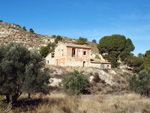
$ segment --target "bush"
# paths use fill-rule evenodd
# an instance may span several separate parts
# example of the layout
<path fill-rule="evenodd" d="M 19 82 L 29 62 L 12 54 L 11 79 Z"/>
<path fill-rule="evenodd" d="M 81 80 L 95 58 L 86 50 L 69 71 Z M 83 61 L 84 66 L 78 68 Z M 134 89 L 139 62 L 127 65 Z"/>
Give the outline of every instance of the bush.
<path fill-rule="evenodd" d="M 96 43 L 96 40 L 94 39 L 91 41 L 94 43 Z"/>
<path fill-rule="evenodd" d="M 70 95 L 78 95 L 82 93 L 83 93 L 83 91 L 89 84 L 88 78 L 85 76 L 81 74 L 77 71 L 75 70 L 74 72 L 70 73 L 70 76 L 68 77 L 63 78 L 63 86 L 65 93 L 69 94 Z"/>
<path fill-rule="evenodd" d="M 44 57 L 46 57 L 47 56 L 49 52 L 49 48 L 47 46 L 45 47 L 42 46 L 40 49 L 40 54 Z"/>
<path fill-rule="evenodd" d="M 56 46 L 56 43 L 50 43 L 46 46 L 42 46 L 40 49 L 40 54 L 44 57 L 46 57 L 49 53 L 53 52 Z"/>
<path fill-rule="evenodd" d="M 34 31 L 31 27 L 29 31 L 32 33 L 34 33 Z"/>
<path fill-rule="evenodd" d="M 23 26 L 23 30 L 27 31 L 25 26 Z"/>
<path fill-rule="evenodd" d="M 3 22 L 1 19 L 0 22 Z"/>
<path fill-rule="evenodd" d="M 144 70 L 140 71 L 138 75 L 134 75 L 130 77 L 129 82 L 129 86 L 130 90 L 135 91 L 137 93 L 143 94 L 149 96 L 150 94 L 150 69 L 146 70 Z"/>
<path fill-rule="evenodd" d="M 87 38 L 79 37 L 79 38 L 76 43 L 80 45 L 87 44 L 87 40 L 88 42 Z"/>
<path fill-rule="evenodd" d="M 98 54 L 97 56 L 96 54 L 95 58 L 100 59 L 101 59 Z"/>
<path fill-rule="evenodd" d="M 58 35 L 55 40 L 56 45 L 59 41 L 62 41 L 62 37 Z"/>

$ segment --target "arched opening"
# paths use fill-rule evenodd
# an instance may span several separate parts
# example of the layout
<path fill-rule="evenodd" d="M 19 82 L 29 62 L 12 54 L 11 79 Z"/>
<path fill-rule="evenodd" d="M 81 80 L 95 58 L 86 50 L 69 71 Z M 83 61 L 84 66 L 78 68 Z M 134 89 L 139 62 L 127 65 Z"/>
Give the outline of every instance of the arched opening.
<path fill-rule="evenodd" d="M 83 67 L 85 67 L 85 65 L 86 61 L 83 61 Z"/>

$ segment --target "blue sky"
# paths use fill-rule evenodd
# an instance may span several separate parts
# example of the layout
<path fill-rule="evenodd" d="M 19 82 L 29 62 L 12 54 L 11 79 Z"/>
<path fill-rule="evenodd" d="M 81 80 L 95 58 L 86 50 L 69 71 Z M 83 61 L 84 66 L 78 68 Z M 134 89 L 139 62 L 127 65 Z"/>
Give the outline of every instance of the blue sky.
<path fill-rule="evenodd" d="M 100 41 L 98 40 L 104 36 L 115 34 L 119 34 L 124 35 L 128 38 L 130 38 L 135 46 L 134 54 L 136 55 L 139 53 L 145 53 L 145 51 L 150 49 L 150 19 L 150 0 L 0 0 L 1 5 L 0 8 L 1 13 L 0 14 L 0 19 L 4 22 L 19 24 L 21 27 L 26 26 L 27 29 L 32 28 L 37 33 L 45 35 L 59 35 L 68 37 L 73 38 L 86 37 L 90 42 L 92 39 L 96 39 L 98 43 Z"/>

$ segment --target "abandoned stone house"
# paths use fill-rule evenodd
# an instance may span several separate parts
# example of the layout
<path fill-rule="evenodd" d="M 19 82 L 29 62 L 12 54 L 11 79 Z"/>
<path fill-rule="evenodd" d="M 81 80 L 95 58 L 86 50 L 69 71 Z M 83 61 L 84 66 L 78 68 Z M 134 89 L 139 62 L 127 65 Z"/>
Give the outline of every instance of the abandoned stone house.
<path fill-rule="evenodd" d="M 62 66 L 72 66 L 89 67 L 93 67 L 102 68 L 102 69 L 106 68 L 110 69 L 111 67 L 111 63 L 106 61 L 93 58 L 94 59 L 90 58 L 91 52 L 91 48 L 84 45 L 67 44 L 60 44 L 55 48 L 54 52 L 50 53 L 46 58 L 46 64 Z"/>

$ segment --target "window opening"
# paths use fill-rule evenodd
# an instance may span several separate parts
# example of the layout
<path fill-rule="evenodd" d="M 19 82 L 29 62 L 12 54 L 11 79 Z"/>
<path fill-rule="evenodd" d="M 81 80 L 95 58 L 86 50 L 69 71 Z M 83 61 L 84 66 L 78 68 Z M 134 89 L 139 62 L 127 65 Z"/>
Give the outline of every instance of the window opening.
<path fill-rule="evenodd" d="M 51 53 L 51 58 L 54 58 L 54 52 Z"/>
<path fill-rule="evenodd" d="M 83 55 L 86 55 L 86 51 L 83 51 Z"/>
<path fill-rule="evenodd" d="M 75 57 L 75 50 L 77 49 L 73 48 L 72 49 L 72 57 Z"/>

